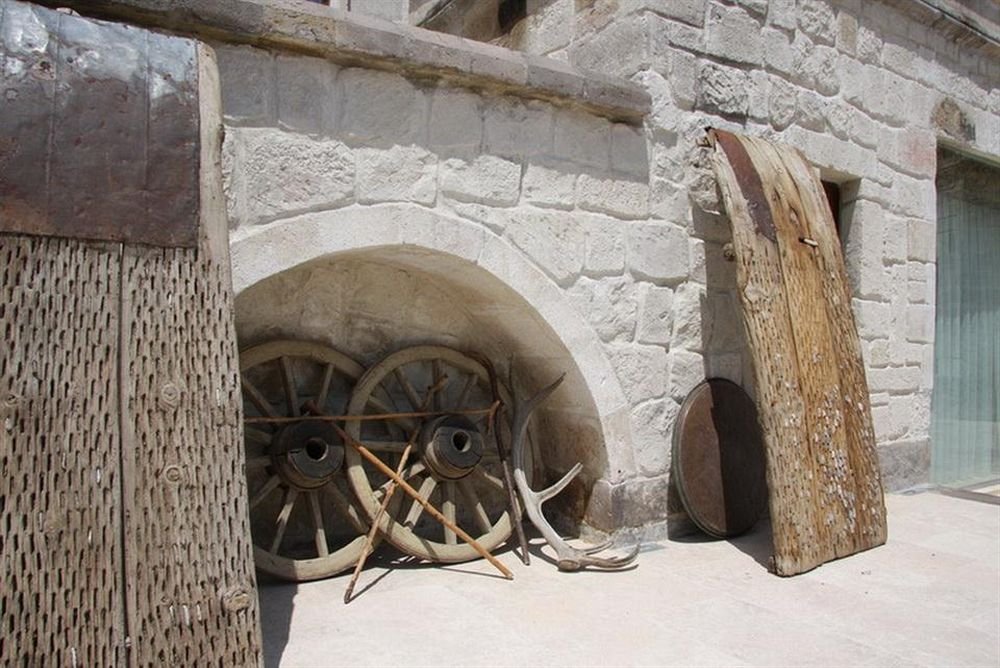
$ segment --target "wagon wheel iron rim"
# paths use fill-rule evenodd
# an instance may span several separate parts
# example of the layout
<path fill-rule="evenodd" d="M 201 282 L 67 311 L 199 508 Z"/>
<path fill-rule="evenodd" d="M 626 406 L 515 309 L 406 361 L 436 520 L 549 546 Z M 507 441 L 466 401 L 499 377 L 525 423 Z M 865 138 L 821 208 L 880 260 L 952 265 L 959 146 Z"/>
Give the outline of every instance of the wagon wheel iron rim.
<path fill-rule="evenodd" d="M 486 368 L 474 358 L 447 346 L 423 345 L 402 349 L 383 358 L 358 381 L 347 409 L 349 415 L 421 411 L 425 405 L 436 415 L 411 421 L 393 420 L 409 437 L 416 434 L 416 448 L 402 475 L 415 489 L 491 552 L 508 539 L 513 528 L 506 504 L 506 489 L 494 438 L 488 431 L 488 409 L 495 402 Z M 452 563 L 479 558 L 477 552 L 441 524 L 425 516 L 421 505 L 409 498 L 381 516 L 378 528 L 390 543 L 408 554 L 431 561 Z M 351 447 L 345 453 L 346 475 L 368 520 L 373 520 L 388 482 Z M 351 437 L 377 454 L 388 467 L 396 468 L 400 453 L 369 435 L 373 422 L 352 420 L 345 427 Z M 510 427 L 501 419 L 497 426 L 506 433 Z M 501 400 L 510 398 L 505 389 L 501 389 Z M 373 395 L 389 402 L 372 401 Z"/>
<path fill-rule="evenodd" d="M 356 380 L 363 374 L 363 368 L 348 357 L 327 346 L 306 341 L 276 340 L 250 348 L 240 353 L 240 368 L 245 417 L 252 421 L 244 424 L 247 486 L 255 564 L 259 570 L 285 580 L 304 581 L 326 578 L 353 566 L 361 553 L 368 524 L 363 511 L 358 507 L 344 475 L 345 447 L 330 424 L 314 421 L 295 421 L 273 425 L 255 419 L 294 417 L 306 414 L 309 406 L 333 413 L 341 413 Z"/>

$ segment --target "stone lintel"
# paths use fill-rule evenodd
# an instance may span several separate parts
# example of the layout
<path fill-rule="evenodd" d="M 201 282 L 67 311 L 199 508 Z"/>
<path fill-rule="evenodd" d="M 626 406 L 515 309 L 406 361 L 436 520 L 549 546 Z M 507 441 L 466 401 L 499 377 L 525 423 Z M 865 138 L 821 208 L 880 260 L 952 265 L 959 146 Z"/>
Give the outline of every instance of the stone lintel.
<path fill-rule="evenodd" d="M 202 38 L 294 52 L 326 58 L 339 64 L 376 67 L 397 71 L 409 77 L 442 80 L 455 85 L 564 104 L 579 104 L 592 113 L 618 121 L 639 122 L 650 109 L 650 96 L 642 88 L 625 81 L 583 71 L 561 61 L 522 53 L 499 47 L 315 4 L 290 0 L 34 0 L 39 4 L 55 7 L 67 7 L 88 16 L 126 22 Z"/>
<path fill-rule="evenodd" d="M 940 31 L 965 49 L 982 49 L 987 53 L 995 55 L 1000 53 L 1000 6 L 993 0 L 881 0 L 886 4 L 910 15 L 936 30 Z"/>

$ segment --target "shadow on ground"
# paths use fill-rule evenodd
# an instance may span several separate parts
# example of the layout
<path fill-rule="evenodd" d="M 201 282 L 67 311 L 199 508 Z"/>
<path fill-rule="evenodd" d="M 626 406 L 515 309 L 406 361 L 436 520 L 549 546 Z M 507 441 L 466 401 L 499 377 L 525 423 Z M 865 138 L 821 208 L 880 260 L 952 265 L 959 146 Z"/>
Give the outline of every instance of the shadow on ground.
<path fill-rule="evenodd" d="M 298 584 L 284 582 L 259 573 L 259 595 L 263 636 L 264 664 L 266 668 L 277 668 L 280 664 L 289 640 L 289 631 L 295 606 L 295 598 L 300 589 Z M 354 591 L 352 602 L 376 588 L 388 578 L 401 572 L 412 572 L 431 569 L 465 574 L 476 578 L 505 579 L 502 574 L 469 567 L 466 563 L 447 564 L 428 562 L 405 554 L 384 542 L 369 558 Z M 558 565 L 553 552 L 533 527 L 525 526 L 529 556 L 532 563 L 554 568 Z M 495 550 L 494 555 L 499 556 L 512 553 L 520 560 L 522 556 L 519 547 L 514 540 Z M 338 592 L 345 591 L 352 573 L 348 571 L 332 577 L 339 586 Z M 619 554 L 625 551 L 625 547 L 614 546 L 608 549 L 607 554 Z M 343 606 L 339 596 L 330 600 L 329 606 Z M 578 547 L 585 547 L 584 543 L 571 539 L 571 544 Z M 637 564 L 633 564 L 617 571 L 634 569 Z M 601 572 L 601 569 L 591 568 L 586 572 Z"/>
<path fill-rule="evenodd" d="M 761 520 L 747 532 L 741 535 L 727 539 L 723 539 L 710 536 L 700 531 L 693 531 L 682 535 L 669 537 L 671 542 L 694 544 L 715 542 L 724 540 L 755 560 L 764 569 L 770 571 L 770 564 L 773 553 L 772 531 L 769 520 L 765 519 Z"/>
<path fill-rule="evenodd" d="M 277 668 L 280 664 L 285 650 L 289 642 L 289 631 L 295 606 L 294 600 L 300 585 L 279 580 L 258 572 L 258 585 L 263 642 L 264 668 Z M 477 577 L 505 579 L 499 572 L 480 572 L 464 567 L 463 563 L 447 564 L 427 562 L 399 551 L 386 543 L 382 543 L 368 559 L 353 593 L 352 601 L 364 595 L 388 577 L 398 572 L 434 569 L 463 573 Z M 330 578 L 341 585 L 340 592 L 345 590 L 351 578 L 351 571 L 346 571 Z M 520 551 L 507 545 L 493 551 L 498 556 L 513 551 L 520 557 Z M 544 560 L 549 558 L 540 553 L 541 546 L 529 545 L 529 551 Z M 330 601 L 331 607 L 344 605 L 340 596 Z"/>
<path fill-rule="evenodd" d="M 268 668 L 276 668 L 280 663 L 283 652 L 288 643 L 295 596 L 299 585 L 278 580 L 258 572 L 258 596 L 262 630 L 264 665 Z"/>

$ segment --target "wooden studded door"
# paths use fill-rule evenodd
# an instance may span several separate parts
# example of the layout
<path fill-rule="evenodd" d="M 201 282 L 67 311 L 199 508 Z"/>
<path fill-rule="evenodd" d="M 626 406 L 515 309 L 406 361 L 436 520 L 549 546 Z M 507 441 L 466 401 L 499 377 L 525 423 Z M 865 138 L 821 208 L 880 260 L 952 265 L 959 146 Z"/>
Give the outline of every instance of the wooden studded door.
<path fill-rule="evenodd" d="M 0 0 L 0 299 L 0 633 L 0 665 L 260 665 L 261 645 L 243 466 L 241 405 L 219 156 L 221 124 L 217 72 L 212 51 L 194 41 L 86 19 L 12 0 Z"/>
<path fill-rule="evenodd" d="M 774 550 L 774 570 L 780 575 L 795 575 L 828 561 L 883 544 L 887 535 L 885 509 L 866 379 L 839 239 L 818 177 L 796 149 L 755 138 L 714 130 L 709 135 L 715 147 L 713 163 L 732 228 L 740 299 L 753 362 L 759 417 L 764 438 Z"/>

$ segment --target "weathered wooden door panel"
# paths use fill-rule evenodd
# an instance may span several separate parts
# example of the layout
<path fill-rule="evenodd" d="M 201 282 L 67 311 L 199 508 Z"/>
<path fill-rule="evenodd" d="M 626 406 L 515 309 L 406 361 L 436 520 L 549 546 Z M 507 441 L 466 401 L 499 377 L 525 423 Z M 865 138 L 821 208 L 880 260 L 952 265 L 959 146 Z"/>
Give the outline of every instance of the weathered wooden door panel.
<path fill-rule="evenodd" d="M 773 528 L 776 572 L 785 576 L 805 571 L 827 561 L 884 543 L 886 537 L 885 512 L 867 387 L 840 244 L 819 180 L 796 149 L 714 130 L 716 172 L 732 226 L 743 315 L 753 356 L 760 417 L 766 443 L 770 508 Z"/>
<path fill-rule="evenodd" d="M 0 665 L 122 665 L 125 654 L 121 529 L 120 417 L 117 373 L 120 257 L 118 245 L 0 235 L 0 564 L 3 585 L 0 589 Z"/>
<path fill-rule="evenodd" d="M 262 657 L 243 465 L 241 406 L 226 228 L 219 163 L 221 121 L 217 69 L 211 51 L 193 41 L 69 16 L 11 0 L 0 0 L 0 27 L 7 99 L 32 101 L 37 108 L 15 106 L 15 118 L 0 113 L 0 159 L 9 169 L 0 170 L 0 423 L 0 543 L 4 582 L 0 595 L 0 663 L 39 665 L 257 665 Z M 49 137 L 44 145 L 30 139 L 33 133 Z"/>
<path fill-rule="evenodd" d="M 127 398 L 125 414 L 133 420 L 124 432 L 129 512 L 126 522 L 126 547 L 131 624 L 143 642 L 132 645 L 136 665 L 199 665 L 208 657 L 222 665 L 252 665 L 261 646 L 257 631 L 257 608 L 242 458 L 240 399 L 229 274 L 203 252 L 130 246 L 125 249 L 123 277 L 123 355 L 129 361 L 122 390 Z"/>

